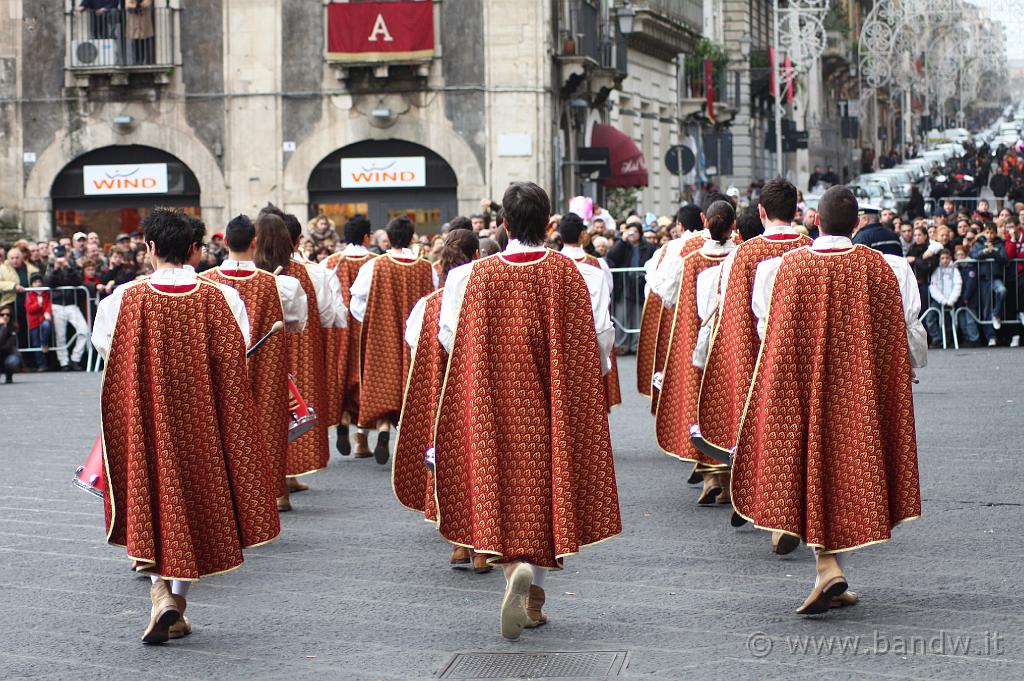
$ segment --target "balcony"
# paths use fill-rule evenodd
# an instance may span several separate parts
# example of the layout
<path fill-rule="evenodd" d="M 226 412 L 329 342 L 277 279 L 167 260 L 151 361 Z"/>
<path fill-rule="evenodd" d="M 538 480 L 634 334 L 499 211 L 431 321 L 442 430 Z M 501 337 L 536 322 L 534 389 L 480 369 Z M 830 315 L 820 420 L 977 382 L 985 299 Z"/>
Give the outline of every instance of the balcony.
<path fill-rule="evenodd" d="M 634 4 L 636 11 L 633 33 L 629 37 L 629 47 L 670 62 L 679 53 L 691 51 L 699 40 L 702 29 L 702 4 L 694 0 L 637 0 Z"/>
<path fill-rule="evenodd" d="M 180 10 L 172 0 L 155 0 L 147 6 L 139 7 L 141 0 L 126 0 L 125 7 L 106 10 L 79 10 L 75 0 L 69 0 L 65 12 L 67 38 L 65 67 L 73 76 L 78 87 L 88 87 L 91 80 L 100 77 L 108 79 L 111 85 L 127 85 L 134 74 L 138 74 L 155 84 L 166 84 L 177 62 L 176 42 Z"/>

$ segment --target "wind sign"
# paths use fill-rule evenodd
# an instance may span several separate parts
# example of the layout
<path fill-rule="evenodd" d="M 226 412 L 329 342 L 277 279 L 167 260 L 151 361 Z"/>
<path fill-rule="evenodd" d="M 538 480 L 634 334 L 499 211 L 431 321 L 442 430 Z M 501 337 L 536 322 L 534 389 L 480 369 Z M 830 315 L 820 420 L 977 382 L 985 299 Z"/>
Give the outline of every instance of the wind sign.
<path fill-rule="evenodd" d="M 87 165 L 83 167 L 84 194 L 90 196 L 101 196 L 131 194 L 162 194 L 168 192 L 167 171 L 167 164 L 162 163 L 146 164 L 100 165 Z"/>
<path fill-rule="evenodd" d="M 371 157 L 367 158 L 342 158 L 341 163 L 341 186 L 345 189 L 420 187 L 426 186 L 425 157 Z"/>

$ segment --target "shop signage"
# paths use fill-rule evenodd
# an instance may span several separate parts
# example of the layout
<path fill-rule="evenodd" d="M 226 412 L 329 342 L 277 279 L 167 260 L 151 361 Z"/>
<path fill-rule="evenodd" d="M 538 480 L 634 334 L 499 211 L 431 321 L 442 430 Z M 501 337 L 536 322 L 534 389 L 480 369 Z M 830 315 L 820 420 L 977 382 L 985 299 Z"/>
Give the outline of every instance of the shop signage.
<path fill-rule="evenodd" d="M 434 34 L 433 1 L 414 1 L 330 3 L 327 7 L 327 59 L 335 61 L 348 62 L 393 61 L 431 58 L 434 53 Z"/>
<path fill-rule="evenodd" d="M 88 196 L 99 196 L 129 194 L 160 194 L 168 192 L 167 173 L 167 163 L 152 163 L 151 164 L 87 165 L 83 167 L 84 194 Z"/>
<path fill-rule="evenodd" d="M 341 185 L 343 189 L 379 188 L 421 187 L 426 186 L 425 157 L 373 157 L 371 158 L 342 158 L 341 163 Z"/>

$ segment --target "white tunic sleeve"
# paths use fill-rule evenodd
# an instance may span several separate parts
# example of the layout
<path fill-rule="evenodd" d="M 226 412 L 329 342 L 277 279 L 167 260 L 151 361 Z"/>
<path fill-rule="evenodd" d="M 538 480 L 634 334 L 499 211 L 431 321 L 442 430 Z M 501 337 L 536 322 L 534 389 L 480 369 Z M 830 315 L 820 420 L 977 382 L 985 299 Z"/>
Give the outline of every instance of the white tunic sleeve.
<path fill-rule="evenodd" d="M 765 260 L 757 265 L 751 303 L 752 310 L 757 319 L 757 334 L 763 342 L 765 336 L 769 305 L 776 276 L 782 261 L 782 256 Z"/>
<path fill-rule="evenodd" d="M 321 327 L 330 328 L 334 326 L 338 309 L 338 303 L 330 286 L 330 278 L 335 278 L 333 274 L 321 266 L 313 264 L 306 264 L 305 266 L 313 285 L 316 297 L 316 301 L 320 317 Z"/>
<path fill-rule="evenodd" d="M 608 265 L 603 258 L 599 258 L 598 261 L 605 276 L 606 285 L 610 296 L 612 295 L 614 288 L 614 280 L 612 274 Z"/>
<path fill-rule="evenodd" d="M 353 317 L 362 324 L 364 319 L 368 297 L 372 280 L 374 263 L 377 258 L 369 258 L 368 261 L 361 266 L 353 283 L 350 289 L 350 311 Z"/>
<path fill-rule="evenodd" d="M 285 275 L 278 275 L 275 279 L 282 304 L 285 324 L 288 331 L 295 332 L 301 332 L 305 328 L 308 318 L 308 298 L 298 279 Z"/>
<path fill-rule="evenodd" d="M 442 296 L 442 302 L 439 320 L 438 339 L 447 352 L 451 353 L 457 329 L 460 311 L 468 282 L 475 261 L 452 269 L 448 273 Z"/>
<path fill-rule="evenodd" d="M 348 311 L 344 304 L 342 295 L 340 282 L 334 270 L 332 269 L 323 268 L 327 275 L 326 279 L 329 285 L 334 303 L 335 310 L 334 325 L 335 328 L 347 328 Z"/>
<path fill-rule="evenodd" d="M 404 339 L 414 354 L 415 353 L 422 328 L 422 324 L 425 311 L 427 297 L 423 297 L 418 300 L 406 321 Z"/>
<path fill-rule="evenodd" d="M 589 293 L 601 359 L 602 374 L 607 374 L 611 369 L 611 354 L 614 343 L 614 327 L 609 313 L 610 303 L 610 294 L 603 270 L 587 264 L 576 262 L 577 268 L 583 277 Z"/>
<path fill-rule="evenodd" d="M 661 254 L 665 246 L 663 245 L 654 251 L 653 255 L 644 263 L 643 267 L 645 271 L 645 284 L 644 297 L 647 298 L 651 292 L 655 277 L 660 264 Z"/>
<path fill-rule="evenodd" d="M 708 322 L 719 306 L 718 283 L 724 264 L 705 269 L 698 275 L 696 285 L 696 298 L 698 315 L 702 323 L 699 331 L 696 345 L 692 357 L 692 365 L 699 368 L 705 367 L 709 350 L 711 336 L 714 324 Z"/>
<path fill-rule="evenodd" d="M 234 319 L 237 324 L 245 343 L 247 349 L 251 345 L 250 326 L 246 309 L 244 304 L 237 290 L 230 286 L 223 284 L 217 284 L 228 304 Z"/>
<path fill-rule="evenodd" d="M 920 292 L 913 271 L 904 257 L 892 255 L 882 255 L 893 270 L 900 287 L 907 331 L 908 350 L 910 355 L 911 364 L 913 368 L 924 368 L 927 364 L 928 339 L 926 330 L 919 318 L 921 309 Z"/>
<path fill-rule="evenodd" d="M 723 299 L 726 291 L 732 267 L 733 267 L 736 255 L 738 249 L 734 248 L 729 252 L 721 266 L 721 275 L 719 279 L 719 285 L 718 289 L 720 293 L 719 301 Z"/>
<path fill-rule="evenodd" d="M 670 309 L 674 308 L 678 294 L 680 282 L 684 265 L 684 260 L 678 257 L 669 259 L 667 257 L 665 262 L 658 268 L 652 288 L 653 292 L 658 294 L 662 299 L 664 307 Z"/>
<path fill-rule="evenodd" d="M 94 321 L 91 339 L 94 346 L 105 360 L 108 356 L 124 292 L 129 286 L 138 284 L 134 282 L 130 282 L 115 288 L 111 295 L 101 300 L 98 305 Z"/>

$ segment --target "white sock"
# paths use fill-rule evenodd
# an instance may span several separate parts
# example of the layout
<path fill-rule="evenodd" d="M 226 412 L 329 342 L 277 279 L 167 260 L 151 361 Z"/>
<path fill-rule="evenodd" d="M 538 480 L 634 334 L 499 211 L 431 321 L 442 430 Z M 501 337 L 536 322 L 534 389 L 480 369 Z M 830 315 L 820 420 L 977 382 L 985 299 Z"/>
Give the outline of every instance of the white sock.
<path fill-rule="evenodd" d="M 175 595 L 183 598 L 187 596 L 191 583 L 188 581 L 173 580 L 171 584 L 171 592 Z"/>
<path fill-rule="evenodd" d="M 533 579 L 532 584 L 542 588 L 548 571 L 548 569 L 534 565 L 531 566 L 533 573 Z"/>
<path fill-rule="evenodd" d="M 155 575 L 150 575 L 151 577 L 151 581 L 154 585 L 158 580 L 162 579 L 159 576 Z"/>

